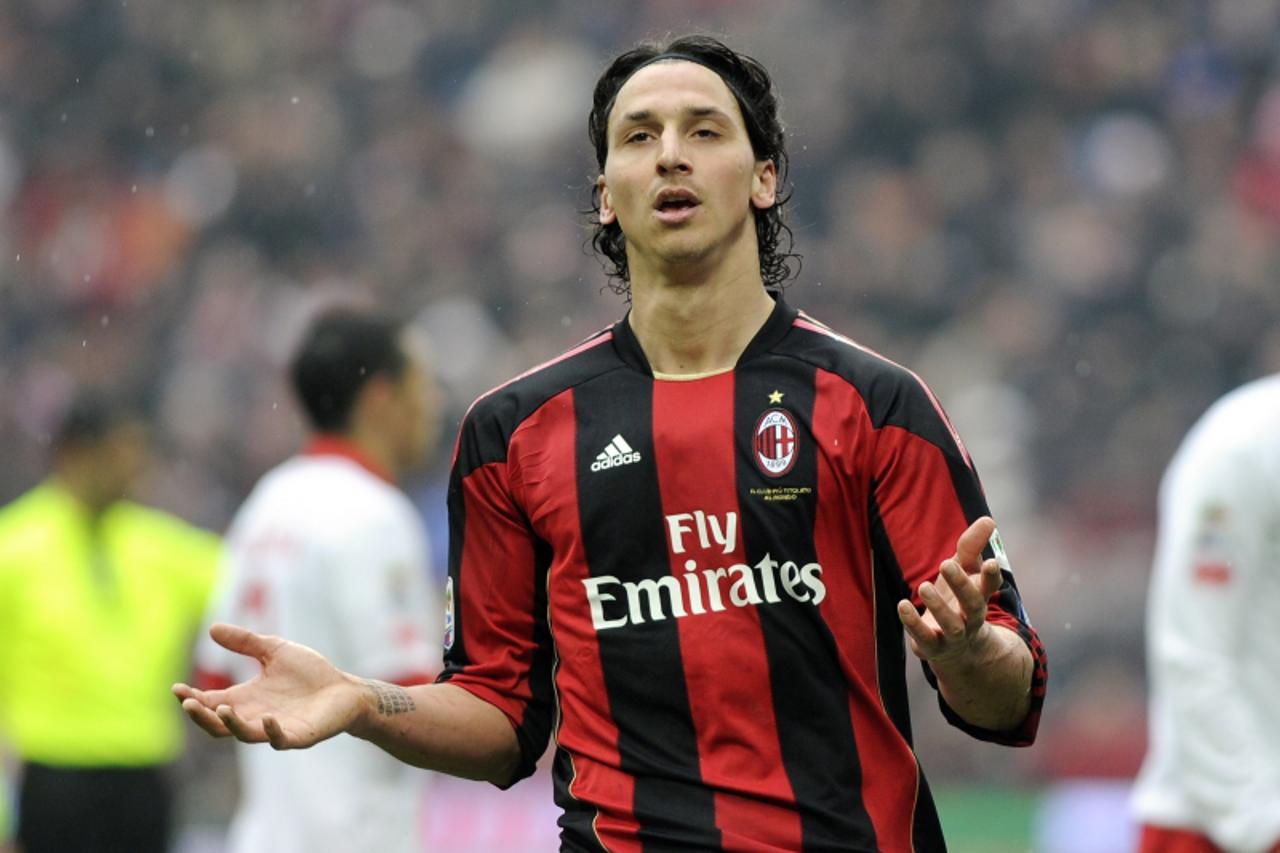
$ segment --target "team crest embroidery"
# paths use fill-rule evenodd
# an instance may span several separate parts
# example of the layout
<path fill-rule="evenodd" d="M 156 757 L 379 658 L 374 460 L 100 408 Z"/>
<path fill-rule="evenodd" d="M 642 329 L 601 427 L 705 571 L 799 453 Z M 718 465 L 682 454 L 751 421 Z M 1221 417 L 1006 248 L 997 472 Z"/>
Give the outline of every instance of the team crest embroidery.
<path fill-rule="evenodd" d="M 791 415 L 783 409 L 774 408 L 765 411 L 758 420 L 754 432 L 754 458 L 759 469 L 766 475 L 772 477 L 780 477 L 792 469 L 797 456 L 798 432 Z"/>
<path fill-rule="evenodd" d="M 447 581 L 445 589 L 445 605 L 443 645 L 444 650 L 448 651 L 452 648 L 454 641 L 454 607 L 453 580 L 451 576 Z"/>

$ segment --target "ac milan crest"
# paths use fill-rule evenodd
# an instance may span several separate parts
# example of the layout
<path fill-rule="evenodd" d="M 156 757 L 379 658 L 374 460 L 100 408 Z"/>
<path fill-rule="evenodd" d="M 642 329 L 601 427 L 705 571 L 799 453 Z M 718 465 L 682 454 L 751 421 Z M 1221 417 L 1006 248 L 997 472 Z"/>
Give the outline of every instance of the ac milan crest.
<path fill-rule="evenodd" d="M 753 440 L 755 461 L 761 472 L 770 477 L 779 477 L 787 473 L 794 465 L 797 455 L 798 434 L 792 416 L 784 409 L 774 408 L 765 411 L 756 423 Z"/>

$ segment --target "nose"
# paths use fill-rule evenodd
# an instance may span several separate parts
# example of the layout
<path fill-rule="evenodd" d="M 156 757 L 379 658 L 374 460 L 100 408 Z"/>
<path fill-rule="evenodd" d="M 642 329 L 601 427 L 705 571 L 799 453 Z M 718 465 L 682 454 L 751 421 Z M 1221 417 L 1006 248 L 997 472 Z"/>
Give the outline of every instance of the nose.
<path fill-rule="evenodd" d="M 690 164 L 687 158 L 680 132 L 669 130 L 662 134 L 657 165 L 659 173 L 665 175 L 673 172 L 686 173 L 690 171 Z"/>

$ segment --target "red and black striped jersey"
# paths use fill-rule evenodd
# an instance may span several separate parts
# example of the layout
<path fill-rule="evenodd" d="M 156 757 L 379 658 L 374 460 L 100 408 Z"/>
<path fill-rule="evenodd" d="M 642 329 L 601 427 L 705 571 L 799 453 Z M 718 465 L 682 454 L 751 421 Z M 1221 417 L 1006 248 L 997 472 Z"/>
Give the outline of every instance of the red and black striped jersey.
<path fill-rule="evenodd" d="M 768 850 L 935 851 L 945 849 L 936 813 L 912 748 L 905 679 L 906 647 L 895 604 L 937 573 L 966 526 L 989 510 L 967 451 L 929 389 L 911 372 L 846 340 L 781 301 L 731 371 L 681 382 L 655 378 L 626 320 L 479 399 L 463 419 L 449 489 L 451 535 L 446 680 L 499 707 L 515 726 L 527 775 L 554 734 L 554 774 L 564 850 Z M 1015 732 L 974 729 L 941 703 L 949 721 L 979 738 L 1020 746 L 1034 739 L 1045 688 L 1045 657 L 1008 571 L 987 617 L 1020 633 L 1036 662 L 1031 714 Z"/>

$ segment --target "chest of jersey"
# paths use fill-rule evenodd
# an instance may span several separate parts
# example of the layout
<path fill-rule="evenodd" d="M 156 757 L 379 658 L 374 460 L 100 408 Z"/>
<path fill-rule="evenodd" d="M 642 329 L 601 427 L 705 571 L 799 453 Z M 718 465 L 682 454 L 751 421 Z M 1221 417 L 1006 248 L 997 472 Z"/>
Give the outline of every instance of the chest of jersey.
<path fill-rule="evenodd" d="M 815 368 L 783 358 L 692 382 L 660 381 L 623 369 L 577 386 L 548 402 L 513 435 L 509 458 L 513 491 L 538 539 L 545 544 L 547 613 L 555 657 L 555 686 L 564 722 L 558 741 L 586 764 L 616 762 L 643 778 L 750 780 L 763 791 L 792 791 L 786 761 L 848 779 L 848 761 L 825 762 L 832 738 L 803 739 L 801 731 L 849 732 L 852 708 L 875 666 L 874 592 L 866 497 L 869 481 L 857 451 L 867 437 L 832 408 Z M 694 794 L 682 788 L 665 801 L 683 802 Z"/>
<path fill-rule="evenodd" d="M 857 431 L 845 423 L 814 424 L 823 413 L 813 368 L 782 359 L 759 369 L 740 369 L 692 381 L 663 381 L 623 369 L 571 389 L 545 405 L 513 437 L 510 458 L 518 495 L 538 537 L 549 546 L 550 596 L 554 611 L 581 616 L 567 621 L 591 632 L 629 632 L 667 620 L 697 617 L 732 623 L 734 611 L 766 607 L 802 614 L 821 605 L 828 592 L 824 575 L 834 569 L 845 571 L 865 547 L 865 538 L 847 535 L 863 529 L 865 475 L 857 469 Z M 843 533 L 830 537 L 817 528 L 830 523 Z M 819 489 L 835 498 L 819 511 Z M 818 539 L 830 546 L 819 557 Z"/>

